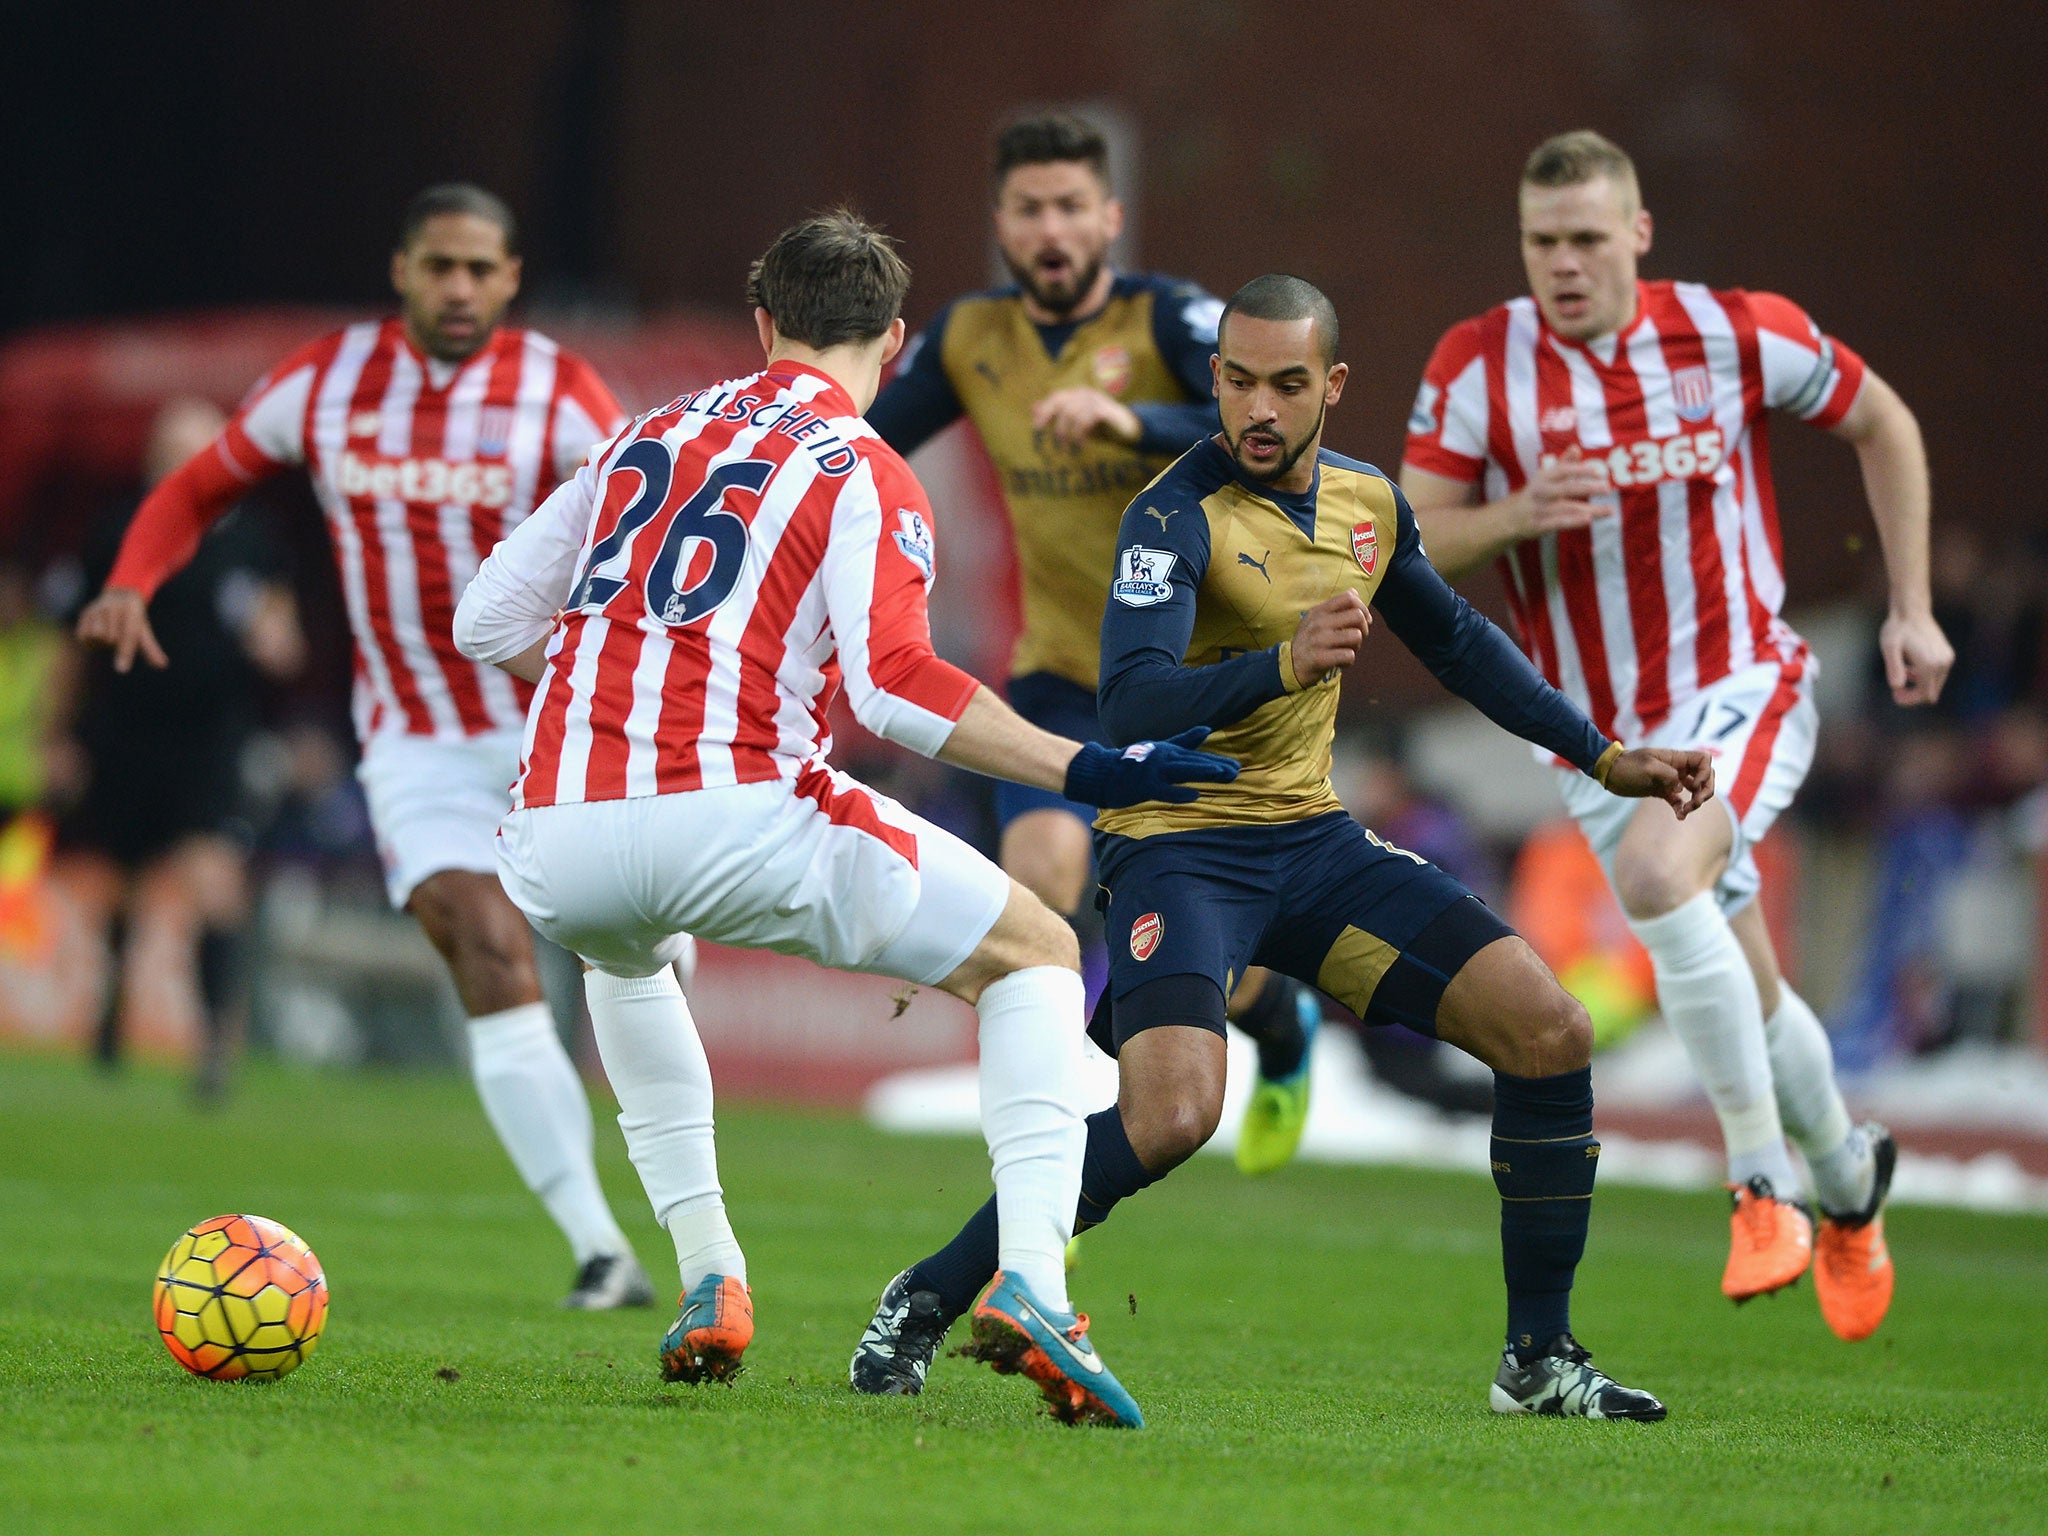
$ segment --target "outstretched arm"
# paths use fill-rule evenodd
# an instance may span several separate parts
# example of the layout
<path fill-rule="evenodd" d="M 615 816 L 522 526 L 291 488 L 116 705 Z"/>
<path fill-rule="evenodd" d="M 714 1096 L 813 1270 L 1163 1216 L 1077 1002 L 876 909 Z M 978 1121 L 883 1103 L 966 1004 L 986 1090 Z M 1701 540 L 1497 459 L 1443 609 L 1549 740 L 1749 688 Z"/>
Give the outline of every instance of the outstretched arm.
<path fill-rule="evenodd" d="M 1412 512 L 1397 495 L 1400 528 L 1395 556 L 1375 597 L 1375 605 L 1392 630 L 1447 688 L 1473 704 L 1502 728 L 1558 755 L 1621 796 L 1665 798 L 1683 818 L 1712 794 L 1711 762 L 1705 753 L 1644 749 L 1627 750 L 1607 738 L 1571 700 L 1545 680 L 1506 635 L 1447 585 L 1425 556 Z"/>
<path fill-rule="evenodd" d="M 1056 789 L 1082 803 L 1116 807 L 1151 800 L 1192 801 L 1197 792 L 1183 787 L 1187 781 L 1229 780 L 1238 772 L 1235 762 L 1195 750 L 1202 734 L 1135 746 L 1124 752 L 1058 737 L 1026 721 L 993 693 L 931 651 L 926 596 L 937 565 L 924 493 L 899 457 L 868 460 L 875 487 L 850 484 L 835 509 L 823 567 L 827 607 L 852 708 L 863 726 L 922 755 L 1034 787 Z M 885 525 L 880 508 L 896 508 Z"/>
<path fill-rule="evenodd" d="M 128 672 L 138 651 L 154 667 L 165 668 L 169 662 L 147 619 L 147 604 L 161 585 L 191 560 L 204 533 L 256 484 L 304 460 L 303 423 L 316 366 L 312 358 L 320 343 L 292 356 L 258 384 L 217 438 L 151 489 L 128 526 L 103 592 L 81 612 L 75 632 L 82 641 L 111 647 L 116 671 Z"/>
<path fill-rule="evenodd" d="M 190 561 L 202 537 L 252 486 L 280 467 L 249 454 L 246 463 L 236 457 L 233 427 L 158 484 L 143 501 L 129 525 L 104 590 L 81 611 L 76 628 L 79 640 L 112 648 L 115 671 L 128 672 L 138 652 L 155 668 L 165 668 L 169 662 L 147 618 L 147 604 L 161 585 Z"/>
<path fill-rule="evenodd" d="M 1892 699 L 1900 705 L 1929 704 L 1938 700 L 1955 655 L 1932 612 L 1929 565 L 1930 481 L 1923 439 L 1915 417 L 1895 391 L 1873 372 L 1866 370 L 1854 404 L 1832 431 L 1854 445 L 1886 566 L 1890 607 L 1879 637 Z"/>
<path fill-rule="evenodd" d="M 562 607 L 573 588 L 596 505 L 597 470 L 586 463 L 490 552 L 461 597 L 454 620 L 453 637 L 458 649 L 473 660 L 494 664 L 529 683 L 538 682 L 544 669 L 546 651 Z"/>

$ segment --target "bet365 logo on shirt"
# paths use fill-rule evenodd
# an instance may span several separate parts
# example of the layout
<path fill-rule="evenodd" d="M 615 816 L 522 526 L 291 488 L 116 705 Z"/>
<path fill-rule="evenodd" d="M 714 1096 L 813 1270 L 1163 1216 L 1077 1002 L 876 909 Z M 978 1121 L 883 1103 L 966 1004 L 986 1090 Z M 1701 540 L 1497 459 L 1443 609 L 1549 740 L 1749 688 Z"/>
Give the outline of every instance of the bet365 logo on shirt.
<path fill-rule="evenodd" d="M 332 482 L 344 497 L 364 496 L 415 503 L 448 504 L 495 509 L 509 505 L 513 495 L 513 470 L 507 463 L 452 462 L 428 458 L 390 459 L 345 451 L 338 457 Z"/>
<path fill-rule="evenodd" d="M 1714 477 L 1725 461 L 1724 435 L 1718 428 L 1682 433 L 1659 440 L 1646 439 L 1629 444 L 1618 444 L 1606 451 L 1587 450 L 1584 459 L 1604 471 L 1610 484 L 1618 488 L 1647 487 L 1664 481 Z M 1539 462 L 1546 467 L 1557 461 L 1559 454 L 1546 451 Z"/>

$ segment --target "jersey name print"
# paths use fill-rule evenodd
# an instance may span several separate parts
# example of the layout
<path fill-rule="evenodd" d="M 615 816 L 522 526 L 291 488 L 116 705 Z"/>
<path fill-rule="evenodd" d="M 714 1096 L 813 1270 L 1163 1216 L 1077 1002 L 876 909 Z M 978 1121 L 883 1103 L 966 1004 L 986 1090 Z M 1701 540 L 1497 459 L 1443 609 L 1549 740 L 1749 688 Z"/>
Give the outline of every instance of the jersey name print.
<path fill-rule="evenodd" d="M 817 778 L 831 740 L 826 718 L 843 680 L 863 720 L 928 753 L 943 743 L 977 685 L 932 656 L 925 595 L 936 564 L 929 505 L 900 456 L 875 437 L 842 388 L 825 373 L 785 360 L 756 375 L 700 390 L 636 419 L 550 500 L 506 550 L 563 572 L 568 594 L 547 645 L 545 667 L 530 716 L 515 807 L 607 800 L 780 780 L 801 785 Z"/>

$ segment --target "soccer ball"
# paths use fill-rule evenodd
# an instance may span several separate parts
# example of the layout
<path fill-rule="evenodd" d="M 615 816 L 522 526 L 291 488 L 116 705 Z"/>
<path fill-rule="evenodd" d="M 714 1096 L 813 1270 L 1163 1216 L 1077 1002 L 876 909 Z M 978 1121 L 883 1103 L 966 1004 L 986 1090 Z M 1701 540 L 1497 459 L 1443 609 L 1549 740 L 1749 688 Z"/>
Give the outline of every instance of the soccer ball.
<path fill-rule="evenodd" d="M 295 1233 L 280 1224 L 254 1215 L 222 1215 L 198 1224 L 178 1238 L 160 1267 L 154 1287 L 154 1319 L 170 1355 L 189 1371 L 214 1380 L 273 1380 L 292 1372 L 313 1350 L 323 1329 L 328 1307 L 328 1289 L 317 1257 Z"/>

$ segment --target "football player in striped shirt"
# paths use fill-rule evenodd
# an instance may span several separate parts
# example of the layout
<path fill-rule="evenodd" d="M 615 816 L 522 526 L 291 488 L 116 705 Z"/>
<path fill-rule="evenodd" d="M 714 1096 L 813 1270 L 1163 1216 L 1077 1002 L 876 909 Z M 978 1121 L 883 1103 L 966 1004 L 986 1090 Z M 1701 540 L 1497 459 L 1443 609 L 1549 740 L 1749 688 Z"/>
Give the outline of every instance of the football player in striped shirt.
<path fill-rule="evenodd" d="M 1013 532 L 1021 580 L 1023 620 L 1004 693 L 1012 707 L 1036 725 L 1082 740 L 1105 740 L 1097 718 L 1099 627 L 1113 567 L 1117 529 L 1127 503 L 1175 456 L 1217 429 L 1210 374 L 1219 302 L 1193 283 L 1155 273 L 1117 271 L 1107 257 L 1123 226 L 1123 210 L 1110 185 L 1107 142 L 1094 124 L 1064 113 L 1013 121 L 998 137 L 994 165 L 994 234 L 1012 283 L 952 301 L 907 347 L 903 364 L 867 414 L 884 441 L 906 455 L 964 414 L 996 466 Z M 1272 1171 L 1294 1156 L 1308 1115 L 1310 1041 L 1322 1017 L 1319 998 L 1290 979 L 1257 970 L 1239 981 L 1231 1017 L 1258 1045 L 1259 1074 L 1236 1145 L 1239 1167 L 1248 1174 Z M 1095 811 L 1049 791 L 1005 783 L 995 789 L 1002 866 L 1059 913 L 1075 914 L 1092 891 L 1089 826 Z"/>
<path fill-rule="evenodd" d="M 1880 1218 L 1896 1153 L 1884 1127 L 1850 1123 L 1822 1025 L 1782 977 L 1757 903 L 1756 845 L 1791 801 L 1812 760 L 1817 722 L 1809 647 L 1779 616 L 1785 588 L 1766 434 L 1774 408 L 1829 431 L 1856 447 L 1889 578 L 1890 608 L 1880 639 L 1891 695 L 1901 706 L 1934 702 L 1954 656 L 1932 614 L 1929 583 L 1929 482 L 1920 432 L 1907 406 L 1860 358 L 1782 296 L 1637 277 L 1653 231 L 1629 156 L 1601 136 L 1582 130 L 1548 140 L 1528 158 L 1520 188 L 1521 247 L 1531 292 L 1450 329 L 1430 360 L 1412 413 L 1401 478 L 1436 564 L 1452 579 L 1497 559 L 1527 655 L 1606 732 L 1625 743 L 1704 749 L 1714 754 L 1721 814 L 1681 820 L 1656 805 L 1624 806 L 1559 774 L 1562 791 L 1652 960 L 1663 1014 L 1685 1047 L 1722 1123 L 1734 1208 L 1723 1292 L 1737 1302 L 1789 1285 L 1811 1266 L 1824 1319 L 1845 1340 L 1869 1336 L 1885 1316 L 1894 1282 Z M 1819 1210 L 1818 1235 L 1784 1142 L 1787 1131 L 1804 1152 Z"/>
<path fill-rule="evenodd" d="M 411 912 L 448 963 L 464 1008 L 473 1074 L 488 1117 L 522 1177 L 564 1232 L 579 1269 L 565 1305 L 586 1310 L 652 1303 L 652 1290 L 606 1202 L 594 1166 L 589 1102 L 542 996 L 528 926 L 496 880 L 493 835 L 508 806 L 529 689 L 460 655 L 449 633 L 456 602 L 481 560 L 623 417 L 615 398 L 589 366 L 537 332 L 500 324 L 520 282 L 515 220 L 502 200 L 470 184 L 425 189 L 406 209 L 390 271 L 401 314 L 345 327 L 295 351 L 253 389 L 219 437 L 161 483 L 135 513 L 104 591 L 80 615 L 79 637 L 112 647 L 116 670 L 172 664 L 151 630 L 147 606 L 159 587 L 189 560 L 202 537 L 255 483 L 298 467 L 307 473 L 333 539 L 355 651 L 354 718 L 363 753 L 359 769 L 393 907 Z"/>
<path fill-rule="evenodd" d="M 757 373 L 699 389 L 635 420 L 489 557 L 458 609 L 454 633 L 465 653 L 538 683 L 514 805 L 499 834 L 500 875 L 522 911 L 587 962 L 586 995 L 632 1158 L 675 1249 L 684 1295 L 660 1352 L 666 1380 L 730 1380 L 754 1334 L 746 1261 L 727 1219 L 717 1175 L 709 1068 L 670 962 L 693 935 L 942 988 L 978 1010 L 981 1114 L 997 1189 L 1001 1275 L 976 1307 L 974 1349 L 1000 1371 L 1027 1374 L 1063 1419 L 1140 1427 L 1140 1410 L 1100 1360 L 1068 1303 L 1062 1258 L 1081 1191 L 1083 987 L 1074 935 L 1040 900 L 958 839 L 829 765 L 829 712 L 840 685 L 864 727 L 921 754 L 1102 806 L 1197 799 L 1180 781 L 1234 778 L 1235 762 L 1186 749 L 1207 732 L 1119 751 L 1040 730 L 931 650 L 926 595 L 937 570 L 930 506 L 906 463 L 861 418 L 904 334 L 899 312 L 910 274 L 886 237 L 843 211 L 787 228 L 755 265 L 748 284 L 766 363 Z"/>

